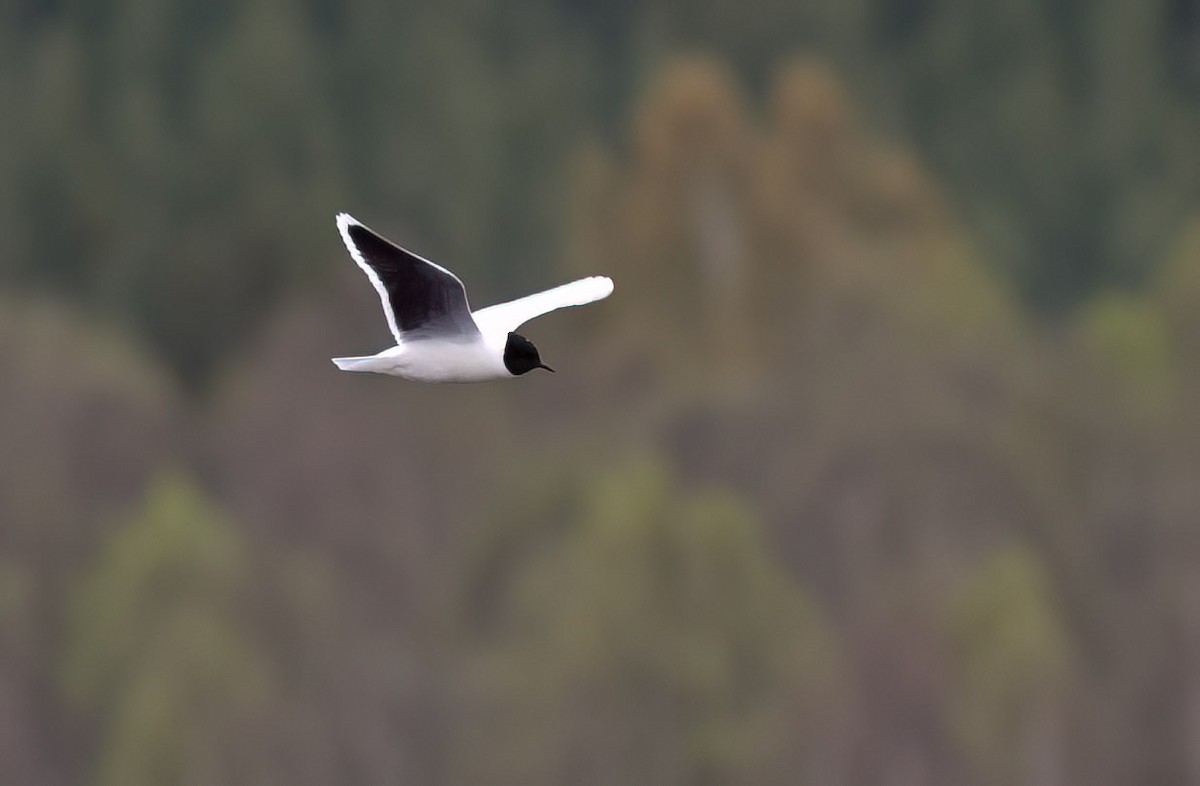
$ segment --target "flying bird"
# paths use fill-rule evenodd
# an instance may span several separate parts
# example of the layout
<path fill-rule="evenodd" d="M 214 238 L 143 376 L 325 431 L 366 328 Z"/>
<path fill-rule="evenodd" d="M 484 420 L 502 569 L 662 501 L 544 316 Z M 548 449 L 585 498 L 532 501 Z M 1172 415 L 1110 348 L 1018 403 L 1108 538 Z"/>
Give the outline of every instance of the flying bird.
<path fill-rule="evenodd" d="M 613 282 L 606 276 L 592 276 L 508 302 L 471 311 L 462 281 L 451 271 L 399 247 L 345 213 L 337 214 L 337 226 L 349 253 L 377 290 L 396 345 L 370 356 L 332 358 L 340 370 L 381 373 L 421 382 L 476 382 L 519 376 L 537 368 L 554 371 L 541 360 L 534 344 L 514 331 L 525 322 L 551 311 L 604 299 L 613 291 Z"/>

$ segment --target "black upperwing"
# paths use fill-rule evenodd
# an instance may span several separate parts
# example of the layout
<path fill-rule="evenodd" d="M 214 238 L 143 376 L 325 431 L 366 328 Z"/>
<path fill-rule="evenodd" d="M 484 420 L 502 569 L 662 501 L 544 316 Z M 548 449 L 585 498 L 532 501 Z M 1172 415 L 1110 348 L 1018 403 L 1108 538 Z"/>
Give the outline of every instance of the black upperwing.
<path fill-rule="evenodd" d="M 351 254 L 368 275 L 378 291 L 395 338 L 400 341 L 402 333 L 406 340 L 425 338 L 470 339 L 480 334 L 471 313 L 463 284 L 453 273 L 394 244 L 343 213 L 338 222 L 345 242 Z"/>

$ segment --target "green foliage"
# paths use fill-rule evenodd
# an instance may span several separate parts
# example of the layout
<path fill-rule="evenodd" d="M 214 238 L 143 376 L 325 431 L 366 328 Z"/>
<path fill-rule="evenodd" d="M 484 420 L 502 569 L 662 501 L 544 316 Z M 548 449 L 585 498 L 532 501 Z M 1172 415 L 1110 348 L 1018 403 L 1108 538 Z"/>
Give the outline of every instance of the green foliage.
<path fill-rule="evenodd" d="M 978 240 L 985 259 L 1034 305 L 1049 311 L 1071 311 L 1097 289 L 1143 282 L 1193 208 L 1200 171 L 1200 156 L 1194 143 L 1200 131 L 1194 60 L 1197 21 L 1172 0 L 1131 3 L 1115 0 L 1090 4 L 1019 1 L 994 4 L 965 4 L 951 0 L 865 0 L 790 4 L 765 1 L 743 4 L 703 2 L 621 15 L 616 23 L 622 37 L 650 49 L 647 59 L 700 48 L 734 63 L 756 93 L 767 90 L 779 62 L 801 50 L 818 53 L 848 79 L 853 94 L 867 107 L 870 123 L 912 140 L 943 182 Z"/>
<path fill-rule="evenodd" d="M 946 1 L 916 5 L 901 34 L 861 71 L 871 95 L 890 89 L 906 99 L 894 105 L 899 123 L 910 129 L 962 205 L 989 258 L 995 260 L 1034 304 L 1057 309 L 1074 307 L 1094 289 L 1145 280 L 1146 260 L 1156 260 L 1190 210 L 1200 166 L 1192 141 L 1200 131 L 1197 104 L 1176 90 L 1164 68 L 1163 31 L 1171 28 L 1169 0 L 1130 4 L 1117 0 L 1074 9 L 1026 1 L 974 7 Z M 856 33 L 868 33 L 883 3 Z"/>
<path fill-rule="evenodd" d="M 1200 216 L 1196 216 L 1176 241 L 1166 263 L 1159 274 L 1153 294 L 1169 326 L 1174 345 L 1187 372 L 1194 378 L 1200 373 Z"/>
<path fill-rule="evenodd" d="M 55 667 L 61 655 L 62 608 L 110 521 L 138 500 L 147 480 L 174 449 L 172 439 L 178 432 L 180 413 L 172 386 L 150 362 L 107 327 L 49 303 L 3 298 L 0 306 L 0 670 L 1 716 L 0 746 L 5 750 L 3 776 L 16 782 L 51 783 L 70 781 L 74 767 L 60 753 L 73 745 L 64 710 L 57 702 Z"/>
<path fill-rule="evenodd" d="M 126 2 L 68 4 L 36 16 L 0 67 L 0 90 L 17 121 L 5 126 L 0 165 L 0 203 L 5 231 L 0 237 L 0 283 L 51 289 L 128 323 L 188 384 L 199 386 L 284 294 L 326 276 L 342 253 L 331 225 L 334 211 L 351 208 L 377 224 L 403 229 L 409 243 L 486 283 L 484 272 L 519 261 L 517 277 L 548 259 L 561 184 L 556 169 L 583 118 L 583 51 L 526 23 L 526 14 L 490 11 L 484 21 L 470 2 L 399 8 L 383 2 L 362 2 L 333 13 L 318 6 L 262 0 L 239 4 L 190 0 L 166 3 Z"/>
<path fill-rule="evenodd" d="M 95 779 L 104 784 L 146 784 L 181 781 L 191 776 L 227 772 L 226 756 L 240 727 L 253 717 L 270 688 L 268 673 L 246 630 L 242 611 L 247 589 L 246 557 L 237 533 L 183 478 L 165 477 L 150 489 L 143 509 L 110 537 L 91 572 L 80 585 L 71 604 L 63 676 L 64 691 L 101 733 L 96 742 Z"/>
<path fill-rule="evenodd" d="M 681 782 L 741 780 L 736 773 L 769 770 L 771 761 L 802 762 L 812 748 L 796 745 L 778 724 L 788 718 L 804 727 L 806 701 L 831 688 L 830 640 L 814 608 L 770 558 L 754 516 L 737 499 L 710 491 L 690 493 L 680 488 L 658 461 L 632 462 L 583 482 L 563 510 L 515 524 L 519 529 L 541 521 L 515 562 L 502 551 L 484 549 L 485 561 L 502 560 L 481 571 L 489 580 L 491 641 L 482 668 L 501 687 L 498 701 L 507 720 L 502 728 L 488 727 L 465 744 L 483 751 L 477 764 L 487 772 L 503 772 L 512 782 L 553 781 L 563 772 L 584 772 L 581 782 Z M 512 535 L 508 528 L 493 535 L 496 550 Z"/>
<path fill-rule="evenodd" d="M 1080 318 L 1085 345 L 1133 400 L 1153 412 L 1163 412 L 1174 390 L 1177 365 L 1167 321 L 1163 310 L 1147 298 L 1111 294 L 1093 299 Z"/>
<path fill-rule="evenodd" d="M 819 2 L 805 6 L 757 0 L 746 6 L 717 2 L 651 8 L 620 3 L 594 8 L 546 1 L 485 8 L 468 1 L 400 5 L 368 0 L 337 8 L 326 3 L 119 0 L 61 4 L 6 14 L 0 93 L 15 120 L 0 130 L 0 283 L 48 289 L 128 323 L 188 384 L 201 385 L 282 296 L 326 277 L 340 250 L 326 220 L 336 209 L 354 209 L 505 297 L 546 273 L 560 243 L 568 160 L 584 134 L 618 136 L 621 116 L 659 66 L 681 51 L 705 50 L 724 60 L 751 96 L 769 93 L 778 65 L 804 49 L 834 64 L 867 112 L 866 124 L 913 138 L 978 238 L 978 253 L 1034 304 L 1060 309 L 1079 303 L 1092 291 L 1143 279 L 1192 210 L 1200 171 L 1195 76 L 1187 70 L 1188 19 L 1176 24 L 1171 0 L 1130 4 L 1113 0 L 1079 11 L 1027 2 L 975 7 L 949 2 Z"/>
<path fill-rule="evenodd" d="M 105 326 L 89 322 L 59 306 L 4 298 L 0 303 L 0 430 L 8 460 L 0 462 L 0 543 L 6 556 L 34 565 L 43 557 L 54 560 L 64 557 L 75 566 L 76 550 L 62 551 L 63 545 L 82 535 L 88 540 L 113 513 L 131 504 L 156 466 L 167 454 L 178 415 L 175 390 L 153 364 Z M 37 592 L 55 594 L 47 585 Z M 55 571 L 38 574 L 48 580 Z"/>
<path fill-rule="evenodd" d="M 1045 569 L 1036 555 L 1025 548 L 1011 548 L 997 552 L 965 586 L 953 610 L 952 627 L 955 644 L 956 690 L 952 709 L 966 748 L 973 753 L 975 767 L 999 783 L 1026 781 L 1029 773 L 1020 772 L 1019 765 L 1025 758 L 1031 719 L 1036 722 L 1039 714 L 1056 706 L 1071 670 L 1072 644 Z"/>
<path fill-rule="evenodd" d="M 1200 383 L 1196 16 L 1174 0 L 979 4 L 904 0 L 480 4 L 249 0 L 0 2 L 0 206 L 0 407 L 0 771 L 18 783 L 202 783 L 995 782 L 1193 782 L 1195 606 L 1189 601 L 1198 503 L 1194 393 Z M 342 252 L 328 217 L 345 208 L 461 272 L 482 301 L 576 273 L 613 273 L 618 293 L 535 337 L 566 373 L 507 387 L 417 388 L 337 375 L 322 358 L 385 337 L 374 296 Z M 188 384 L 228 380 L 220 397 L 181 400 L 156 367 L 111 334 L 114 323 Z M 1027 315 L 1010 293 L 1050 309 L 1076 306 L 1066 342 Z M 163 465 L 201 469 L 214 503 L 183 477 L 153 478 Z M 64 301 L 58 309 L 26 303 L 37 289 Z"/>
<path fill-rule="evenodd" d="M 575 253 L 609 267 L 620 282 L 636 330 L 656 337 L 643 351 L 677 379 L 732 386 L 763 376 L 819 331 L 829 330 L 841 346 L 844 334 L 876 334 L 886 344 L 950 344 L 971 352 L 985 346 L 1009 349 L 1021 342 L 1020 315 L 1005 287 L 981 263 L 979 253 L 918 159 L 873 140 L 860 123 L 842 80 L 820 63 L 800 60 L 782 67 L 773 82 L 767 123 L 757 124 L 729 70 L 711 59 L 689 58 L 666 67 L 640 104 L 627 155 L 592 158 L 586 186 L 580 189 Z"/>

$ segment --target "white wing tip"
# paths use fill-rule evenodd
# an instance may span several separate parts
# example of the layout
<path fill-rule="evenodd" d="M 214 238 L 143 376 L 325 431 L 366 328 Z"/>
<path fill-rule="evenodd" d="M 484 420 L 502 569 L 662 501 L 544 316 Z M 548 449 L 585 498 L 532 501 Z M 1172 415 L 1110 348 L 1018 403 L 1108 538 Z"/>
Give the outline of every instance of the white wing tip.
<path fill-rule="evenodd" d="M 607 276 L 599 275 L 595 275 L 583 280 L 587 284 L 591 301 L 603 299 L 609 296 L 614 290 L 614 283 L 612 279 Z"/>
<path fill-rule="evenodd" d="M 376 275 L 366 264 L 358 248 L 350 236 L 349 229 L 354 226 L 363 226 L 348 213 L 342 212 L 336 215 L 336 221 L 339 233 L 345 246 L 354 260 L 367 274 L 378 289 L 381 285 L 376 282 Z M 381 297 L 383 293 L 381 289 Z"/>

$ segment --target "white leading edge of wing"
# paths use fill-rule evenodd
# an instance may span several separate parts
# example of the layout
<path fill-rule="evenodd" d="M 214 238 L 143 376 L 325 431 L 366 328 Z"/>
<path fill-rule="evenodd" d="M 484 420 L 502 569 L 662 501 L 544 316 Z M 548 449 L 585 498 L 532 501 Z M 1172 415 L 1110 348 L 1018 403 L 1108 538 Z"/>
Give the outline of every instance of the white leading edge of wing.
<path fill-rule="evenodd" d="M 472 316 L 483 333 L 505 335 L 531 319 L 561 308 L 587 304 L 607 297 L 615 289 L 612 280 L 604 276 L 592 276 L 511 301 L 487 307 L 474 312 Z"/>
<path fill-rule="evenodd" d="M 344 244 L 354 261 L 364 272 L 377 292 L 390 330 L 397 344 L 401 342 L 401 332 L 396 323 L 395 318 L 386 289 L 378 275 L 367 263 L 349 234 L 350 226 L 364 226 L 346 212 L 336 214 L 336 223 Z"/>

